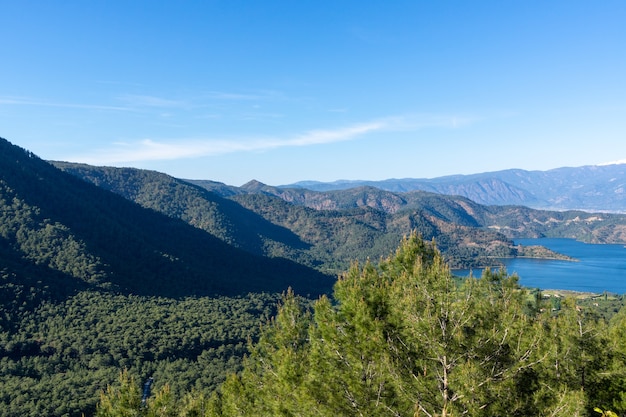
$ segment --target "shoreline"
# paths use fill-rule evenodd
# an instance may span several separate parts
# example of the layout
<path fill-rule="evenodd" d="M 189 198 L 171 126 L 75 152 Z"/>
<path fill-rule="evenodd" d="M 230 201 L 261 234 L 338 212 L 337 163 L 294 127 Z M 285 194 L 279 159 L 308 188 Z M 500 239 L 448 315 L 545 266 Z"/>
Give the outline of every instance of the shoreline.
<path fill-rule="evenodd" d="M 617 293 L 606 291 L 600 293 L 587 291 L 568 290 L 558 289 L 539 289 L 543 296 L 547 296 L 554 297 L 564 298 L 568 297 L 578 299 L 594 299 L 604 297 L 611 299 L 618 298 L 622 296 Z"/>

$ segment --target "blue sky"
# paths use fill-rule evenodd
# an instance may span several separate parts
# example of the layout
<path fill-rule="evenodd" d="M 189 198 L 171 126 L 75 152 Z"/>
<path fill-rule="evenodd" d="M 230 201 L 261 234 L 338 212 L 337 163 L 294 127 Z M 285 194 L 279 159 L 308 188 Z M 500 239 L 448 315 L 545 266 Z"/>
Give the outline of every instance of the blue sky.
<path fill-rule="evenodd" d="M 274 186 L 304 180 L 424 178 L 516 168 L 535 170 L 626 161 L 626 1 L 308 1 L 114 1 L 0 1 L 0 136 L 47 159 L 154 169 L 180 178 L 209 179 L 239 186 L 252 178 Z"/>

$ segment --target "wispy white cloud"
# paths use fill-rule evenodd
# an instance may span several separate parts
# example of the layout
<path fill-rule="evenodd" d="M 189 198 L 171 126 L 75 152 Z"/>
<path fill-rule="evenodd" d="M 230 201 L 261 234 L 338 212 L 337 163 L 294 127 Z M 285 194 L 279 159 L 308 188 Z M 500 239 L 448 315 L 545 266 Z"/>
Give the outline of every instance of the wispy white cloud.
<path fill-rule="evenodd" d="M 154 160 L 169 160 L 202 157 L 238 152 L 266 151 L 286 147 L 297 147 L 317 145 L 349 140 L 383 128 L 381 123 L 374 122 L 332 130 L 314 130 L 285 139 L 273 138 L 211 139 L 188 139 L 159 141 L 151 139 L 144 139 L 133 143 L 125 142 L 114 143 L 111 148 L 98 150 L 91 154 L 73 156 L 68 160 L 93 164 L 116 164 Z"/>
<path fill-rule="evenodd" d="M 67 159 L 73 161 L 99 165 L 106 164 L 119 164 L 155 160 L 169 160 L 212 156 L 237 152 L 258 152 L 287 147 L 301 147 L 327 144 L 358 139 L 372 133 L 386 131 L 416 130 L 427 127 L 456 127 L 460 120 L 466 124 L 470 119 L 423 115 L 421 116 L 401 116 L 385 118 L 332 129 L 321 129 L 311 130 L 294 136 L 281 138 L 263 137 L 228 139 L 209 138 L 165 140 L 145 139 L 133 142 L 114 143 L 110 148 L 97 150 L 89 154 L 75 156 Z"/>
<path fill-rule="evenodd" d="M 285 141 L 277 141 L 274 147 L 291 146 L 306 146 L 324 144 L 350 140 L 363 135 L 377 131 L 383 130 L 386 126 L 385 122 L 379 121 L 372 122 L 354 125 L 348 127 L 331 130 L 313 130 Z"/>
<path fill-rule="evenodd" d="M 143 95 L 123 94 L 125 95 L 118 96 L 117 99 L 122 102 L 131 107 L 157 107 L 161 108 L 168 107 L 185 107 L 189 104 L 184 101 L 168 99 L 164 98 L 147 95 Z"/>
<path fill-rule="evenodd" d="M 195 106 L 192 100 L 178 100 L 150 95 L 128 94 L 122 94 L 112 98 L 114 103 L 121 103 L 118 105 L 109 105 L 82 103 L 71 103 L 32 97 L 4 96 L 0 96 L 0 105 L 38 106 L 43 107 L 49 107 L 73 109 L 127 111 L 139 112 L 151 109 L 178 108 L 191 108 Z M 221 93 L 220 99 L 235 100 L 235 95 L 229 96 L 225 93 Z M 238 99 L 246 99 L 250 100 L 254 96 L 245 96 L 241 95 Z"/>
<path fill-rule="evenodd" d="M 12 96 L 0 96 L 0 105 L 11 106 L 30 106 L 86 110 L 102 110 L 140 113 L 166 109 L 175 109 L 196 110 L 208 106 L 213 106 L 218 102 L 227 102 L 234 103 L 242 101 L 247 102 L 285 100 L 285 96 L 282 92 L 270 90 L 261 90 L 249 92 L 239 93 L 235 92 L 215 91 L 190 95 L 179 99 L 175 99 L 147 94 L 120 94 L 116 96 L 105 98 L 113 104 L 103 104 L 81 103 L 52 100 L 36 97 Z M 263 115 L 254 115 L 258 118 Z M 259 108 L 258 104 L 253 108 Z"/>
<path fill-rule="evenodd" d="M 426 128 L 459 128 L 474 122 L 478 119 L 472 116 L 462 115 L 449 115 L 437 114 L 422 113 L 418 114 L 407 114 L 398 116 L 394 116 L 381 119 L 385 124 L 387 130 L 394 131 L 409 131 L 418 130 Z"/>
<path fill-rule="evenodd" d="M 249 100 L 258 100 L 264 97 L 264 96 L 260 94 L 242 93 L 223 92 L 217 91 L 213 91 L 205 94 L 203 96 L 208 99 L 225 100 L 231 100 L 235 101 L 244 100 L 242 101 Z"/>
<path fill-rule="evenodd" d="M 251 101 L 274 100 L 284 100 L 288 99 L 284 93 L 280 91 L 270 90 L 265 90 L 255 90 L 243 92 L 223 91 L 208 91 L 197 95 L 197 99 L 202 100 L 231 101 Z"/>
<path fill-rule="evenodd" d="M 45 100 L 41 99 L 24 97 L 5 96 L 0 98 L 0 105 L 10 105 L 33 106 L 80 109 L 93 110 L 129 111 L 134 110 L 130 107 L 126 106 L 118 106 L 76 103 L 71 103 Z"/>

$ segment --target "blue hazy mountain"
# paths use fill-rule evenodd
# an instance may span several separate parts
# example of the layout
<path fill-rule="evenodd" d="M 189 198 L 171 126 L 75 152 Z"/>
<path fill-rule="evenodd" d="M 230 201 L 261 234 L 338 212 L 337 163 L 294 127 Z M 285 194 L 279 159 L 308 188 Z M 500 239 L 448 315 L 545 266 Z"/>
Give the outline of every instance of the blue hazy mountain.
<path fill-rule="evenodd" d="M 557 210 L 570 210 L 575 209 L 591 211 L 605 211 L 626 212 L 626 163 L 597 166 L 565 167 L 544 171 L 532 171 L 513 169 L 467 175 L 456 175 L 425 179 L 390 179 L 378 181 L 367 181 L 341 180 L 333 182 L 304 181 L 282 186 L 280 188 L 303 188 L 316 191 L 343 190 L 363 186 L 369 186 L 392 192 L 405 192 L 418 190 L 450 195 L 458 195 L 466 197 L 478 203 L 488 205 L 522 205 L 533 208 Z"/>

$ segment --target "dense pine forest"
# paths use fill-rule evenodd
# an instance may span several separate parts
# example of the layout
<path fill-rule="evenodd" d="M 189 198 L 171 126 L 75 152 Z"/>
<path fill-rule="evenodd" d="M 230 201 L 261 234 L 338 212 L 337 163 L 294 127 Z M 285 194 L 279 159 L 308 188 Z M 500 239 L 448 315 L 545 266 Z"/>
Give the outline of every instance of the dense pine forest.
<path fill-rule="evenodd" d="M 404 195 L 384 193 L 369 188 L 326 194 L 277 189 L 254 182 L 240 188 L 205 182 L 192 183 L 149 171 L 48 162 L 0 138 L 0 416 L 253 415 L 594 415 L 594 407 L 626 414 L 625 349 L 625 316 L 620 295 L 581 300 L 544 296 L 540 290 L 520 288 L 516 277 L 490 270 L 482 278 L 459 280 L 450 273 L 450 265 L 485 265 L 497 257 L 529 255 L 511 241 L 515 233 L 570 237 L 593 241 L 620 241 L 626 222 L 623 216 L 529 210 L 522 207 L 485 207 L 466 199 L 419 192 Z M 149 393 L 142 386 L 151 377 L 154 382 Z M 531 248 L 540 257 L 547 252 Z"/>
<path fill-rule="evenodd" d="M 583 416 L 626 412 L 626 351 L 623 344 L 626 328 L 626 309 L 622 309 L 608 322 L 591 309 L 578 307 L 573 300 L 565 299 L 557 309 L 537 292 L 529 292 L 518 285 L 517 277 L 487 270 L 482 277 L 456 281 L 435 247 L 414 235 L 402 242 L 395 254 L 377 264 L 355 264 L 337 282 L 332 297 L 323 297 L 311 304 L 287 293 L 276 316 L 263 327 L 260 338 L 244 361 L 243 370 L 230 376 L 210 397 L 194 391 L 177 399 L 167 385 L 142 403 L 142 393 L 137 380 L 127 373 L 122 373 L 119 385 L 103 392 L 97 411 L 97 416 L 154 415 L 255 416 L 496 416 Z"/>

